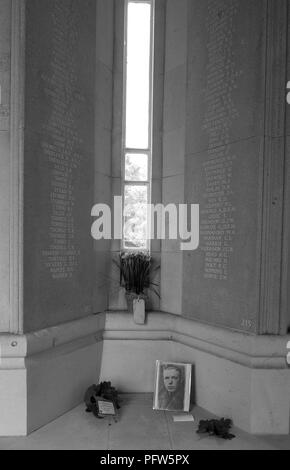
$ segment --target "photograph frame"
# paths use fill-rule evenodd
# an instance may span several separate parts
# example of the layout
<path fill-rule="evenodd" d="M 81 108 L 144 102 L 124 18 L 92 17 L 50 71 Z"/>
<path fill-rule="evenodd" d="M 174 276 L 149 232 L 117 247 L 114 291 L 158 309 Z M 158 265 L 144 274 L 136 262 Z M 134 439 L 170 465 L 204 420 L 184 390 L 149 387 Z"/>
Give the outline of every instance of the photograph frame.
<path fill-rule="evenodd" d="M 191 396 L 192 364 L 169 361 L 165 361 L 157 360 L 156 363 L 154 392 L 153 409 L 163 411 L 190 412 Z"/>

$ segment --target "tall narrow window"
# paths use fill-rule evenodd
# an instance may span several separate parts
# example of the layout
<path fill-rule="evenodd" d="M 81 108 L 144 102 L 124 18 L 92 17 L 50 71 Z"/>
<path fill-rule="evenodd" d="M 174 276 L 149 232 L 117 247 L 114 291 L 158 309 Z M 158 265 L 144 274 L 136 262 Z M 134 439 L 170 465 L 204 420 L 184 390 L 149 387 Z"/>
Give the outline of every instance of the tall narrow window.
<path fill-rule="evenodd" d="M 126 14 L 124 72 L 124 106 L 123 129 L 123 150 L 122 154 L 123 166 L 123 198 L 124 202 L 123 225 L 123 250 L 150 250 L 149 234 L 150 230 L 147 214 L 147 206 L 151 201 L 152 144 L 152 105 L 153 95 L 152 91 L 153 75 L 153 35 L 154 13 L 154 0 L 143 1 L 139 0 L 126 0 Z"/>

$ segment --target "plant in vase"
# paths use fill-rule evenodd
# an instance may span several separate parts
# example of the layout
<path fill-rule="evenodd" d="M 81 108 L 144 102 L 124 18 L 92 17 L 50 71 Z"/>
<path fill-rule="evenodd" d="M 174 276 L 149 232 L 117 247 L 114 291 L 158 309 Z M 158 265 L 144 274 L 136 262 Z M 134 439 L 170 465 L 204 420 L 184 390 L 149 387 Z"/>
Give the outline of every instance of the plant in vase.
<path fill-rule="evenodd" d="M 154 280 L 154 275 L 159 268 L 159 265 L 155 265 L 154 261 L 149 254 L 142 252 L 123 252 L 119 254 L 119 259 L 116 263 L 120 272 L 120 284 L 125 290 L 125 294 L 127 302 L 128 311 L 135 314 L 134 305 L 139 312 L 144 310 L 144 319 L 140 318 L 140 313 L 137 323 L 144 323 L 145 319 L 145 303 L 148 298 L 147 291 L 150 290 L 154 292 L 159 298 L 160 296 L 156 289 L 159 285 Z"/>

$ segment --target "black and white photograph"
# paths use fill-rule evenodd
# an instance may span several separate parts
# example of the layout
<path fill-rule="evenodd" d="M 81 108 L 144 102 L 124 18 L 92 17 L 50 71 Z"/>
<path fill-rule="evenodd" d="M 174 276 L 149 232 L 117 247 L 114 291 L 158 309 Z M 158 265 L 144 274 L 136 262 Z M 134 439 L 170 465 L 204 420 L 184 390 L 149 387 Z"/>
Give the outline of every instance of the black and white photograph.
<path fill-rule="evenodd" d="M 179 411 L 188 412 L 190 407 L 191 379 L 191 364 L 169 363 L 165 363 L 161 361 L 157 361 L 156 366 L 156 379 L 155 386 L 154 409 L 158 410 Z"/>
<path fill-rule="evenodd" d="M 0 450 L 93 450 L 93 464 L 115 465 L 125 463 L 130 469 L 139 467 L 132 453 L 136 452 L 145 464 L 177 463 L 179 453 L 194 466 L 194 451 L 237 450 L 290 450 L 290 0 L 0 0 Z"/>

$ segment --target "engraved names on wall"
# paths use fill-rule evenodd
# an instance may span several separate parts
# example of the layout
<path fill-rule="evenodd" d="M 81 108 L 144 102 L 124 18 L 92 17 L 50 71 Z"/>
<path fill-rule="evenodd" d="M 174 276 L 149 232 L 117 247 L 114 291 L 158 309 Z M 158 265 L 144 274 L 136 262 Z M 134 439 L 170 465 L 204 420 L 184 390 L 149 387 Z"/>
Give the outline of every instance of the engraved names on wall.
<path fill-rule="evenodd" d="M 94 198 L 94 108 L 96 33 L 96 2 L 92 0 L 31 0 L 26 2 L 25 69 L 24 185 L 24 258 L 25 308 L 28 312 L 26 329 L 38 329 L 53 325 L 60 321 L 68 321 L 94 312 L 94 296 L 95 262 L 93 254 L 93 241 L 90 235 L 91 218 L 90 213 Z"/>
<path fill-rule="evenodd" d="M 229 262 L 233 247 L 236 227 L 235 220 L 235 208 L 232 202 L 232 197 L 234 190 L 232 179 L 233 164 L 236 158 L 230 147 L 230 129 L 233 122 L 239 115 L 234 103 L 232 92 L 237 87 L 237 80 L 241 73 L 237 68 L 233 54 L 233 48 L 234 20 L 237 14 L 237 0 L 231 2 L 218 0 L 209 0 L 206 26 L 208 35 L 207 51 L 208 59 L 206 70 L 206 87 L 203 91 L 206 108 L 202 127 L 208 136 L 208 149 L 206 157 L 203 163 L 204 189 L 201 216 L 201 247 L 204 253 L 204 275 L 205 279 L 227 280 L 229 275 Z"/>
<path fill-rule="evenodd" d="M 41 76 L 44 83 L 44 91 L 51 103 L 51 111 L 47 121 L 43 126 L 43 135 L 48 137 L 43 139 L 42 144 L 43 156 L 48 160 L 51 170 L 50 177 L 51 181 L 50 204 L 50 222 L 49 231 L 50 245 L 43 253 L 45 264 L 54 279 L 66 279 L 71 278 L 79 263 L 80 247 L 76 245 L 74 212 L 75 200 L 74 181 L 76 172 L 79 168 L 83 157 L 80 151 L 82 140 L 76 124 L 76 115 L 78 103 L 84 99 L 78 87 L 76 68 L 77 67 L 74 47 L 79 38 L 79 31 L 78 26 L 80 14 L 77 10 L 73 11 L 67 2 L 55 2 L 52 13 L 53 29 L 53 44 L 49 74 Z"/>

